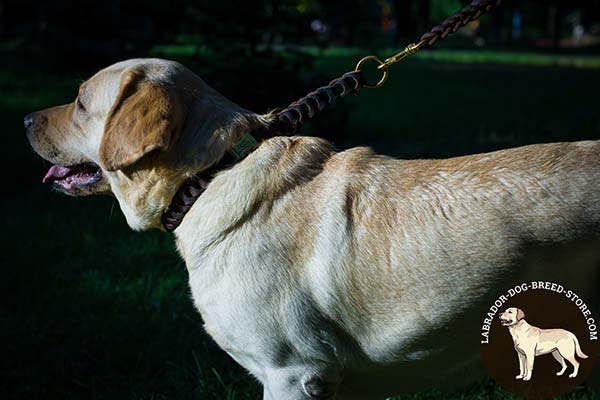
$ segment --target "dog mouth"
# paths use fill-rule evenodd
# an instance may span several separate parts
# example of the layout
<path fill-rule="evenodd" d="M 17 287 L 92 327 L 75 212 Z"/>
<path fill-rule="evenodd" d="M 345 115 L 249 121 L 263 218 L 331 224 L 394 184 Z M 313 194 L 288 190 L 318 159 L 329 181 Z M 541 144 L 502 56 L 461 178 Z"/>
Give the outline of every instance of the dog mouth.
<path fill-rule="evenodd" d="M 507 319 L 502 318 L 498 318 L 500 319 L 500 324 L 503 326 L 507 326 L 511 325 L 511 321 Z"/>
<path fill-rule="evenodd" d="M 102 178 L 102 172 L 99 166 L 93 163 L 82 163 L 66 167 L 58 165 L 53 165 L 48 171 L 42 180 L 43 183 L 50 183 L 59 189 L 68 193 L 76 190 L 80 188 L 91 186 L 99 182 Z"/>

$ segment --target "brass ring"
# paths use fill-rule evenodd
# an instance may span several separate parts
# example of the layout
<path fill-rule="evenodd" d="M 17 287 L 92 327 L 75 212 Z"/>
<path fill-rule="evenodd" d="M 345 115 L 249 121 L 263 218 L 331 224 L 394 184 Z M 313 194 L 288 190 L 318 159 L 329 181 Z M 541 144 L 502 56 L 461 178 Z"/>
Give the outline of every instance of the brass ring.
<path fill-rule="evenodd" d="M 381 79 L 375 85 L 363 84 L 364 87 L 369 88 L 379 88 L 384 84 L 388 77 L 388 69 L 384 62 L 377 57 L 372 55 L 371 56 L 367 56 L 358 61 L 355 68 L 355 71 L 359 72 L 362 70 L 362 66 L 368 61 L 375 61 L 378 65 L 383 70 L 383 74 Z"/>

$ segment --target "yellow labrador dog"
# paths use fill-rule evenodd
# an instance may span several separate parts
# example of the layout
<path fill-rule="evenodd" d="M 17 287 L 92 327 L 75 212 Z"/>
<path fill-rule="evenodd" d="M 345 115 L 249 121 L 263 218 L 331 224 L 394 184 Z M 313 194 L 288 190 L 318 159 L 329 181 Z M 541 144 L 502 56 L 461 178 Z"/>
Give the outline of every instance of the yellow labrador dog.
<path fill-rule="evenodd" d="M 444 160 L 396 160 L 359 147 L 337 153 L 327 140 L 311 137 L 276 137 L 264 141 L 247 158 L 216 176 L 174 232 L 179 251 L 186 262 L 194 302 L 214 340 L 264 385 L 264 399 L 371 399 L 474 376 L 468 368 L 478 357 L 478 333 L 485 310 L 503 283 L 532 271 L 519 262 L 527 245 L 563 242 L 598 234 L 600 227 L 600 141 L 547 144 Z M 54 164 L 43 179 L 71 196 L 110 193 L 116 197 L 129 225 L 135 230 L 161 228 L 161 215 L 184 180 L 216 162 L 242 136 L 269 122 L 272 116 L 254 114 L 228 101 L 181 64 L 160 59 L 134 59 L 112 65 L 82 84 L 75 102 L 30 114 L 24 119 L 29 140 L 36 152 Z M 583 283 L 591 285 L 591 271 L 580 271 Z M 548 276 L 566 268 L 543 266 Z"/>
<path fill-rule="evenodd" d="M 534 360 L 536 356 L 551 353 L 554 358 L 561 364 L 561 370 L 555 374 L 559 376 L 563 375 L 567 368 L 566 359 L 573 366 L 574 370 L 568 377 L 573 378 L 577 376 L 579 368 L 579 363 L 575 356 L 585 359 L 588 357 L 581 349 L 578 339 L 573 333 L 563 329 L 541 329 L 531 325 L 525 320 L 525 313 L 520 308 L 510 307 L 500 314 L 499 318 L 502 325 L 508 327 L 510 333 L 514 343 L 519 360 L 520 373 L 515 377 L 528 382 L 531 378 L 534 366 Z"/>

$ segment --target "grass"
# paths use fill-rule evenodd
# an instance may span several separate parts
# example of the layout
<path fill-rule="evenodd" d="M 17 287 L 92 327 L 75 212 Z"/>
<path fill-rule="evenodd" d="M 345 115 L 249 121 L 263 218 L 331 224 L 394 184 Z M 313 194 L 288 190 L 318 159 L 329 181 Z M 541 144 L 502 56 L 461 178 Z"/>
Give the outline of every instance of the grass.
<path fill-rule="evenodd" d="M 0 282 L 0 339 L 5 345 L 1 364 L 3 398 L 24 399 L 219 399 L 240 400 L 260 398 L 260 386 L 218 348 L 203 331 L 202 322 L 189 297 L 186 267 L 177 255 L 170 235 L 158 232 L 130 233 L 114 199 L 107 198 L 72 199 L 49 191 L 39 183 L 47 165 L 28 148 L 21 125 L 24 113 L 71 100 L 81 79 L 86 78 L 66 69 L 61 73 L 39 72 L 16 63 L 0 68 L 0 113 L 5 143 L 2 156 L 6 162 L 3 177 L 3 236 L 0 242 L 4 277 Z M 380 90 L 365 90 L 358 96 L 343 101 L 304 128 L 303 133 L 332 138 L 340 148 L 367 144 L 384 153 L 404 157 L 444 157 L 538 142 L 600 138 L 600 115 L 597 99 L 600 88 L 600 73 L 590 68 L 578 69 L 535 61 L 524 61 L 509 54 L 492 55 L 480 64 L 475 53 L 463 58 L 460 52 L 434 53 L 394 66 L 388 83 Z M 351 52 L 337 51 L 316 58 L 312 69 L 293 79 L 304 79 L 309 90 L 352 68 L 357 57 Z M 489 381 L 453 393 L 435 391 L 401 396 L 396 399 L 514 399 Z M 593 399 L 597 394 L 585 388 L 563 398 L 568 399 Z"/>
<path fill-rule="evenodd" d="M 567 55 L 526 51 L 511 51 L 473 50 L 439 49 L 434 48 L 423 50 L 416 54 L 412 59 L 471 64 L 478 63 L 485 63 L 519 65 L 582 68 L 600 68 L 600 56 L 595 54 L 579 55 Z M 333 47 L 321 48 L 314 46 L 302 46 L 295 49 L 315 57 L 339 57 L 350 58 L 358 60 L 368 54 L 375 54 L 371 51 L 362 48 L 344 47 Z M 182 44 L 180 45 L 157 46 L 152 50 L 152 54 L 169 57 L 185 57 L 210 54 L 210 50 L 205 46 L 197 46 L 190 44 Z M 388 48 L 376 51 L 375 55 L 383 59 L 401 51 L 401 48 Z"/>

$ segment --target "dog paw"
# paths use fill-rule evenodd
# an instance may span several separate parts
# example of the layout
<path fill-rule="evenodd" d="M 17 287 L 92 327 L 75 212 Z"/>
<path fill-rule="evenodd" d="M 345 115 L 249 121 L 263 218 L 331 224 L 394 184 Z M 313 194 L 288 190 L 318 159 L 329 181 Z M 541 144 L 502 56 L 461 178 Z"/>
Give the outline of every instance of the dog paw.
<path fill-rule="evenodd" d="M 562 376 L 564 373 L 564 371 L 560 371 L 556 373 L 556 376 Z"/>
<path fill-rule="evenodd" d="M 514 378 L 516 379 L 520 380 L 518 379 L 523 379 L 523 375 L 518 375 Z"/>
<path fill-rule="evenodd" d="M 569 375 L 569 378 L 574 378 L 578 375 L 575 373 L 573 373 Z"/>
<path fill-rule="evenodd" d="M 531 376 L 525 376 L 524 378 L 523 376 L 523 381 L 529 381 L 531 378 Z"/>

